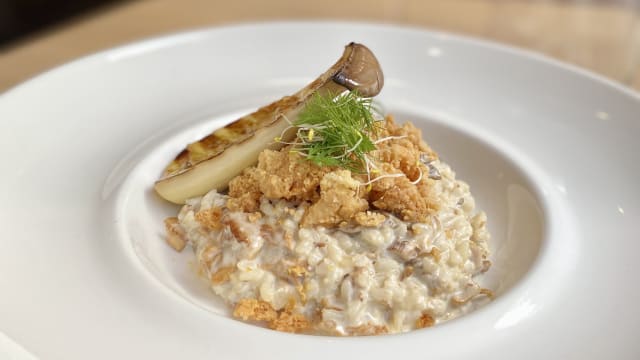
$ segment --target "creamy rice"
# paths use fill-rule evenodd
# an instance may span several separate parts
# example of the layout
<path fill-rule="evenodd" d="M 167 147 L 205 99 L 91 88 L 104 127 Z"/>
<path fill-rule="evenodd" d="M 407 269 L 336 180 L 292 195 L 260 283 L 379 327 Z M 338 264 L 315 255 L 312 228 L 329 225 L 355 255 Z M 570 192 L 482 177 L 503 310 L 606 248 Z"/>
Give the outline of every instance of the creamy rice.
<path fill-rule="evenodd" d="M 492 294 L 475 283 L 474 277 L 490 268 L 485 212 L 475 211 L 475 202 L 466 183 L 455 179 L 455 175 L 447 164 L 435 159 L 431 164 L 439 171 L 441 179 L 435 182 L 434 189 L 440 208 L 423 223 L 405 222 L 388 213 L 376 211 L 386 217 L 379 227 L 348 225 L 330 228 L 321 226 L 299 227 L 309 203 L 305 202 L 298 204 L 281 199 L 261 198 L 259 211 L 251 213 L 229 211 L 225 206 L 228 196 L 212 191 L 200 198 L 192 199 L 181 209 L 176 226 L 193 249 L 203 275 L 210 279 L 213 292 L 224 299 L 234 310 L 234 316 L 261 323 L 278 330 L 335 335 L 363 335 L 403 332 L 436 324 L 459 316 L 471 310 Z M 205 213 L 221 221 L 215 223 L 203 221 L 198 215 Z"/>

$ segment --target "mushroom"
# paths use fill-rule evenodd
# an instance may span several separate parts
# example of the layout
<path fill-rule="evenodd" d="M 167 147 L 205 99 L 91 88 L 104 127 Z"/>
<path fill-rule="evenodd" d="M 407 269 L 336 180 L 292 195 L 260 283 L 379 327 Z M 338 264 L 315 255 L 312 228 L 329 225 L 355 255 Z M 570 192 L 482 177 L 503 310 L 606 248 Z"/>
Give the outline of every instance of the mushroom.
<path fill-rule="evenodd" d="M 383 74 L 380 66 L 377 60 L 371 51 L 366 46 L 352 42 L 346 46 L 345 51 L 342 57 L 336 65 L 342 63 L 342 68 L 331 78 L 334 82 L 350 90 L 357 90 L 362 97 L 374 97 L 380 92 L 384 84 Z"/>
<path fill-rule="evenodd" d="M 230 180 L 242 172 L 242 170 L 256 163 L 260 152 L 267 148 L 278 149 L 295 137 L 295 129 L 289 128 L 312 95 L 318 93 L 338 94 L 346 90 L 356 90 L 361 97 L 373 97 L 379 93 L 384 83 L 383 74 L 378 62 L 372 52 L 364 45 L 352 42 L 346 46 L 341 58 L 330 68 L 315 80 L 291 96 L 286 96 L 217 130 L 196 142 L 189 144 L 166 168 L 162 176 L 155 184 L 155 190 L 162 198 L 181 205 L 186 199 L 204 194 L 212 189 L 223 190 L 227 187 Z M 273 142 L 274 138 L 282 136 L 282 142 Z"/>

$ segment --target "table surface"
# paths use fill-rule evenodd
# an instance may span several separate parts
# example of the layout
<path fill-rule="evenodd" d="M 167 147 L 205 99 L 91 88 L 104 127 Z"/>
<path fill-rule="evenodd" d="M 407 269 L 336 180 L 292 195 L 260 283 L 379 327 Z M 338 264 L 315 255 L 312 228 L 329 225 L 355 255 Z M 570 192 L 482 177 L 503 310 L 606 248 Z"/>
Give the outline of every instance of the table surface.
<path fill-rule="evenodd" d="M 205 0 L 148 0 L 126 2 L 89 15 L 27 39 L 8 48 L 0 49 L 0 93 L 41 72 L 81 56 L 122 44 L 150 37 L 183 30 L 243 22 L 296 19 L 326 19 L 351 20 L 410 25 L 468 35 L 500 42 L 540 52 L 557 59 L 584 67 L 640 91 L 640 5 L 638 0 L 538 0 L 534 1 L 486 0 L 329 0 L 306 2 L 295 0 L 241 0 L 227 1 Z"/>

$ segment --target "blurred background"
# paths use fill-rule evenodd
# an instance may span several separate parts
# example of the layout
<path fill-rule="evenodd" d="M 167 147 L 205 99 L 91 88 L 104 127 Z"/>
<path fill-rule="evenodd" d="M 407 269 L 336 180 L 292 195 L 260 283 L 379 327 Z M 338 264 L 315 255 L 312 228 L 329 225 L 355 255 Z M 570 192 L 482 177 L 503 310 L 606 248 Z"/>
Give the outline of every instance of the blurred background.
<path fill-rule="evenodd" d="M 84 55 L 121 44 L 153 36 L 189 29 L 252 21 L 299 19 L 329 19 L 352 20 L 411 25 L 478 37 L 540 52 L 557 59 L 587 68 L 640 91 L 640 0 L 327 0 L 308 2 L 296 0 L 238 0 L 230 1 L 206 0 L 0 0 L 0 92 L 45 70 Z"/>

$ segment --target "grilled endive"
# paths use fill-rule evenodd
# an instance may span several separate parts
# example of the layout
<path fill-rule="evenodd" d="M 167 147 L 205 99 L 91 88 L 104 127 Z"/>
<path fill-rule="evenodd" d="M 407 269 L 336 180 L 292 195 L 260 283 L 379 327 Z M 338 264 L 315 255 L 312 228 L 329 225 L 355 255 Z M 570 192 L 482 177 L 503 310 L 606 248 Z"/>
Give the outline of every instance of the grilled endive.
<path fill-rule="evenodd" d="M 384 83 L 382 71 L 377 60 L 371 51 L 362 44 L 351 43 L 346 46 L 342 55 L 338 61 L 315 80 L 291 96 L 286 96 L 217 130 L 205 137 L 188 145 L 166 168 L 162 176 L 155 184 L 155 189 L 161 197 L 175 203 L 183 203 L 186 199 L 203 194 L 214 188 L 220 191 L 226 188 L 231 179 L 241 173 L 243 169 L 256 163 L 259 153 L 266 148 L 277 149 L 295 136 L 295 129 L 290 128 L 290 124 L 295 122 L 299 113 L 314 94 L 328 92 L 336 94 L 346 90 L 356 90 L 361 97 L 373 97 L 379 93 Z M 281 142 L 273 142 L 275 137 L 283 137 Z"/>

